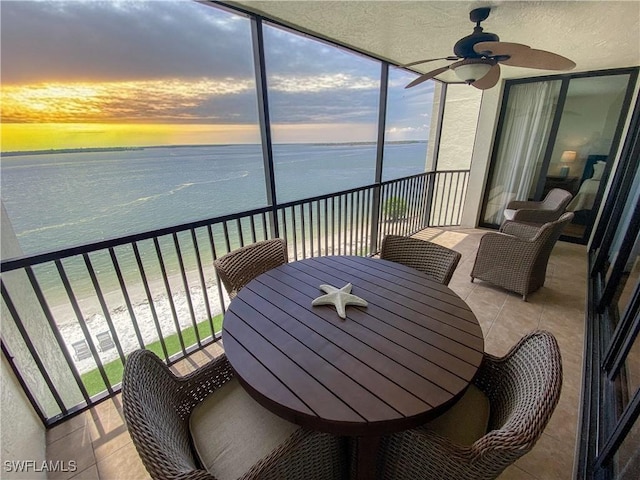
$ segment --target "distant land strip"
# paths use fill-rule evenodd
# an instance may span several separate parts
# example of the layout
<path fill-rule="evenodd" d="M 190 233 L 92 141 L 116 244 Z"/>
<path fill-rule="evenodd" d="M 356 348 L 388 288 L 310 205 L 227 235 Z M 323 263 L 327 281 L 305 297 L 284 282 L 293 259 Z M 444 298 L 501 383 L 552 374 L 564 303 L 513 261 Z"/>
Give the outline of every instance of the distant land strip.
<path fill-rule="evenodd" d="M 66 153 L 86 153 L 105 152 L 128 151 L 139 151 L 147 149 L 160 148 L 179 148 L 202 147 L 219 147 L 237 145 L 241 144 L 194 144 L 190 145 L 166 145 L 131 147 L 93 147 L 79 148 L 57 149 L 35 150 L 14 151 L 0 152 L 0 156 L 3 156 L 40 155 Z M 276 145 L 305 145 L 327 146 L 350 145 L 376 145 L 376 141 L 365 141 L 361 142 L 309 142 L 291 143 L 273 144 Z M 401 140 L 397 141 L 387 141 L 386 144 L 404 144 L 427 143 L 427 140 Z"/>
<path fill-rule="evenodd" d="M 142 150 L 146 147 L 106 147 L 102 148 L 98 147 L 91 147 L 87 148 L 59 149 L 23 151 L 17 151 L 1 152 L 0 155 L 5 156 L 34 155 L 65 153 L 87 153 L 100 152 L 123 151 L 133 151 Z"/>

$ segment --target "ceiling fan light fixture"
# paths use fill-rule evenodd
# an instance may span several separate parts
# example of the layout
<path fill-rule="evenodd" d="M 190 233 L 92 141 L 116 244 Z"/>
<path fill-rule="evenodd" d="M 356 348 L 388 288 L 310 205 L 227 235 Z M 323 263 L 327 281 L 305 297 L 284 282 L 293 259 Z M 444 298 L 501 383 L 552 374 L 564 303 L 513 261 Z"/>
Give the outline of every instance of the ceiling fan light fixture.
<path fill-rule="evenodd" d="M 471 84 L 485 76 L 493 66 L 489 63 L 466 63 L 461 65 L 454 68 L 455 75 L 466 83 Z"/>

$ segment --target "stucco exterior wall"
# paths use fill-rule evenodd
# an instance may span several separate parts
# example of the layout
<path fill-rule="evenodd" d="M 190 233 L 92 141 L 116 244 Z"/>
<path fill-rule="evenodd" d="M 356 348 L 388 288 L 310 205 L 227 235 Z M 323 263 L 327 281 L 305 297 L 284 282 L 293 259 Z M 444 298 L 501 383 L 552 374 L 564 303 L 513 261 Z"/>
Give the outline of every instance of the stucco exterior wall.
<path fill-rule="evenodd" d="M 33 479 L 46 478 L 46 473 L 33 471 L 17 472 L 15 468 L 8 466 L 6 462 L 25 460 L 30 460 L 40 463 L 45 460 L 46 451 L 45 428 L 37 416 L 17 380 L 7 360 L 3 354 L 0 371 L 0 456 L 0 477 L 4 479 Z M 1 205 L 2 214 L 1 233 L 2 258 L 14 257 L 20 255 L 21 251 L 3 205 Z M 6 311 L 3 307 L 2 314 L 2 330 L 3 340 L 8 340 L 5 336 L 9 329 L 7 327 L 10 321 L 6 316 Z"/>
<path fill-rule="evenodd" d="M 16 466 L 10 462 L 27 461 L 34 461 L 40 465 L 46 458 L 45 428 L 36 415 L 4 356 L 2 356 L 0 372 L 0 400 L 1 404 L 0 421 L 0 441 L 1 445 L 0 458 L 0 477 L 4 479 L 45 479 L 48 475 L 43 471 L 38 472 L 33 469 L 29 471 L 18 472 Z"/>
<path fill-rule="evenodd" d="M 80 403 L 83 398 L 56 339 L 53 333 L 25 272 L 19 268 L 17 271 L 3 273 L 3 283 L 28 335 L 43 363 L 47 367 L 49 375 L 63 402 L 69 407 Z M 38 369 L 19 331 L 4 300 L 1 305 L 2 322 L 0 326 L 3 339 L 21 370 L 22 376 L 47 417 L 52 417 L 60 413 L 60 409 Z M 1 213 L 1 229 L 0 258 L 5 259 L 18 257 L 23 254 L 5 208 L 3 204 L 0 209 Z"/>
<path fill-rule="evenodd" d="M 465 227 L 474 227 L 478 226 L 485 185 L 487 180 L 490 161 L 497 125 L 500 105 L 504 89 L 503 79 L 496 87 L 483 91 L 475 136 L 472 156 L 471 160 L 470 177 L 462 216 L 461 225 Z"/>
<path fill-rule="evenodd" d="M 475 140 L 475 135 L 482 96 L 482 91 L 470 86 L 462 84 L 449 84 L 447 88 L 446 101 L 443 118 L 438 159 L 438 170 L 454 170 L 470 168 Z"/>

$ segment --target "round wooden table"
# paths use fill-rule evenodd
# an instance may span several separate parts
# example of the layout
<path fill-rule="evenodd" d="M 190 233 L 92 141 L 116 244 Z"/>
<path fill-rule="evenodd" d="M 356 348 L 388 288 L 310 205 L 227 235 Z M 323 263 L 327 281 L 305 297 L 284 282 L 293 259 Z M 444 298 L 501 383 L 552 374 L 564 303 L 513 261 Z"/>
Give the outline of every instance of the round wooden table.
<path fill-rule="evenodd" d="M 420 272 L 396 263 L 378 259 L 350 256 L 326 256 L 289 263 L 259 276 L 240 291 L 225 313 L 222 336 L 226 354 L 242 385 L 264 407 L 290 421 L 310 429 L 358 437 L 358 478 L 374 478 L 375 454 L 380 436 L 417 426 L 444 411 L 461 396 L 475 375 L 483 357 L 484 341 L 478 321 L 466 303 L 449 288 L 431 280 Z M 341 319 L 333 306 L 312 306 L 311 301 L 324 293 L 318 287 L 324 283 L 340 288 L 349 283 L 353 285 L 351 293 L 367 301 L 368 307 L 346 306 L 347 319 Z"/>

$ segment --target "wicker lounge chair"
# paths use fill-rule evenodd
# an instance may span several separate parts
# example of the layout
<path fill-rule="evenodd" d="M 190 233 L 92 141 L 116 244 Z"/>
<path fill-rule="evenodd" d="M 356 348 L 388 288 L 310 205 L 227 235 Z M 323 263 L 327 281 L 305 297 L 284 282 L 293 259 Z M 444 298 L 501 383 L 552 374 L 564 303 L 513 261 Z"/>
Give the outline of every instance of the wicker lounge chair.
<path fill-rule="evenodd" d="M 561 216 L 558 220 L 538 226 L 513 222 L 504 222 L 499 232 L 486 233 L 481 239 L 473 268 L 471 272 L 471 282 L 476 278 L 487 281 L 504 288 L 521 294 L 526 302 L 527 295 L 541 288 L 545 283 L 547 265 L 551 252 L 563 229 L 573 219 L 574 213 L 568 212 Z"/>
<path fill-rule="evenodd" d="M 481 367 L 472 385 L 458 403 L 440 417 L 422 427 L 385 437 L 382 442 L 378 465 L 380 472 L 379 478 L 385 480 L 424 479 L 453 480 L 487 480 L 496 478 L 506 467 L 531 450 L 541 435 L 558 402 L 562 380 L 561 356 L 555 338 L 548 332 L 536 331 L 521 339 L 505 357 L 499 358 L 486 354 Z M 482 423 L 480 402 L 467 400 L 468 392 L 473 389 L 482 397 L 488 411 L 478 436 L 467 438 L 471 422 Z"/>
<path fill-rule="evenodd" d="M 383 240 L 379 258 L 396 262 L 416 269 L 430 276 L 436 281 L 445 285 L 448 285 L 461 257 L 460 253 L 434 243 L 414 238 L 395 235 L 386 235 Z"/>
<path fill-rule="evenodd" d="M 254 479 L 277 480 L 344 479 L 347 464 L 344 440 L 329 434 L 305 430 L 276 416 L 255 402 L 238 383 L 224 354 L 187 376 L 177 378 L 153 352 L 138 349 L 129 356 L 125 365 L 122 390 L 124 416 L 130 435 L 144 465 L 153 479 L 249 480 Z"/>
<path fill-rule="evenodd" d="M 286 242 L 282 239 L 276 238 L 255 243 L 235 250 L 215 260 L 214 265 L 231 299 L 235 298 L 239 290 L 257 276 L 271 269 L 288 262 L 288 258 Z"/>
<path fill-rule="evenodd" d="M 521 223 L 525 223 L 541 225 L 545 223 L 552 222 L 559 219 L 562 214 L 565 213 L 566 208 L 572 198 L 572 193 L 561 189 L 551 189 L 543 200 L 539 202 L 531 201 L 510 201 L 503 213 L 506 221 L 516 221 Z"/>

